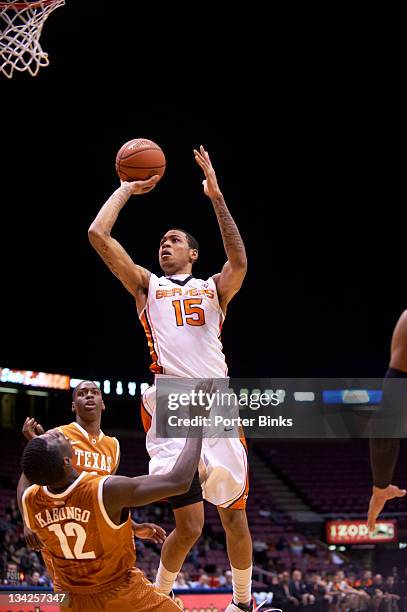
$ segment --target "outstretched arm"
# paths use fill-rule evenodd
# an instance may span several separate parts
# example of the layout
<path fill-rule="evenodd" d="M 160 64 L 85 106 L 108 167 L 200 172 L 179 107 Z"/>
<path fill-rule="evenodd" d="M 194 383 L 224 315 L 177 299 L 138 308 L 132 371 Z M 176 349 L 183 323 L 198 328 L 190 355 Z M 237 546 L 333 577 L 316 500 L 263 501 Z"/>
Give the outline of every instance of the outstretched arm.
<path fill-rule="evenodd" d="M 247 259 L 244 244 L 237 227 L 228 209 L 221 191 L 218 185 L 216 175 L 211 162 L 207 151 L 201 146 L 200 151 L 194 150 L 195 159 L 204 172 L 206 178 L 203 182 L 205 194 L 210 198 L 216 214 L 223 241 L 227 259 L 221 272 L 213 277 L 217 286 L 218 295 L 220 299 L 221 307 L 225 310 L 228 303 L 239 290 L 243 282 L 247 269 Z"/>
<path fill-rule="evenodd" d="M 160 475 L 143 476 L 132 478 L 117 476 L 112 476 L 104 482 L 103 499 L 105 507 L 112 521 L 119 525 L 121 512 L 123 508 L 140 506 L 152 503 L 166 497 L 170 497 L 185 493 L 189 490 L 198 467 L 202 445 L 202 424 L 199 430 L 195 430 L 199 437 L 192 438 L 188 437 L 184 446 L 172 470 L 166 474 Z M 207 412 L 208 399 L 214 390 L 213 381 L 209 379 L 204 379 L 196 386 L 196 393 L 202 391 L 202 396 L 198 405 L 192 402 L 189 407 L 190 416 L 201 416 Z"/>
<path fill-rule="evenodd" d="M 111 236 L 111 231 L 121 210 L 131 196 L 147 193 L 155 187 L 159 177 L 154 176 L 146 181 L 122 182 L 121 186 L 113 193 L 103 206 L 88 230 L 89 241 L 109 268 L 119 279 L 127 290 L 135 297 L 139 310 L 144 306 L 143 299 L 147 290 L 151 273 L 146 269 L 135 264 L 120 243 Z"/>
<path fill-rule="evenodd" d="M 158 501 L 164 498 L 186 493 L 190 487 L 198 466 L 203 438 L 188 438 L 186 443 L 172 470 L 166 474 L 160 475 L 146 475 L 133 478 L 118 476 L 113 476 L 107 479 L 104 485 L 103 499 L 106 510 L 111 519 L 118 524 L 122 508 L 142 506 Z"/>

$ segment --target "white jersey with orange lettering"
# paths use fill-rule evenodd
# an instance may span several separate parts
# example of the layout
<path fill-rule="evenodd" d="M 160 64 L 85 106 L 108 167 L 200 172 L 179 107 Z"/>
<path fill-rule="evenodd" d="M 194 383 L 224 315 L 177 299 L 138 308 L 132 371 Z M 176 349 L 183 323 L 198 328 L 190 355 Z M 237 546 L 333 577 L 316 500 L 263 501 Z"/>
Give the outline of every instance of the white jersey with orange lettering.
<path fill-rule="evenodd" d="M 220 307 L 215 283 L 212 277 L 206 280 L 197 279 L 190 275 L 175 275 L 171 277 L 161 277 L 151 274 L 146 305 L 139 316 L 147 336 L 152 362 L 150 370 L 157 374 L 163 374 L 176 377 L 201 378 L 226 378 L 227 368 L 220 338 L 221 329 L 224 319 L 224 315 Z"/>
<path fill-rule="evenodd" d="M 205 281 L 188 275 L 174 275 L 170 277 L 159 277 L 151 274 L 146 306 L 139 315 L 147 336 L 152 362 L 150 369 L 159 377 L 184 379 L 183 384 L 190 385 L 185 379 L 194 379 L 206 378 L 223 379 L 226 391 L 228 385 L 227 378 L 227 368 L 220 338 L 220 333 L 224 318 L 219 302 L 216 285 L 212 277 Z M 227 508 L 243 509 L 246 504 L 249 487 L 248 479 L 247 448 L 243 432 L 238 430 L 229 437 L 203 439 L 199 473 L 204 499 L 215 505 Z M 150 457 L 149 474 L 165 474 L 172 468 L 186 441 L 182 438 L 158 438 L 156 431 L 156 388 L 152 385 L 142 396 L 142 421 L 147 434 L 146 446 Z"/>

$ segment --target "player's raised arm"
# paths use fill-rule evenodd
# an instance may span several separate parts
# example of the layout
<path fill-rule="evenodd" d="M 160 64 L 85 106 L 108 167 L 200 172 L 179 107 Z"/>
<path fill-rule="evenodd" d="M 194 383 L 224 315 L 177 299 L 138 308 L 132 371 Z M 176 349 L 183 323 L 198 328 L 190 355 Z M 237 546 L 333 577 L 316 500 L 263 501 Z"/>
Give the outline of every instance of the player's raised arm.
<path fill-rule="evenodd" d="M 140 506 L 152 503 L 164 498 L 186 493 L 190 487 L 198 466 L 203 438 L 189 438 L 178 458 L 172 470 L 166 474 L 160 475 L 148 475 L 131 478 L 119 476 L 113 476 L 107 479 L 104 485 L 104 504 L 111 519 L 118 518 L 123 508 Z"/>
<path fill-rule="evenodd" d="M 227 261 L 223 267 L 222 272 L 213 276 L 216 284 L 221 306 L 225 310 L 228 303 L 232 298 L 240 289 L 247 271 L 247 258 L 244 244 L 237 227 L 228 209 L 221 191 L 218 185 L 216 175 L 207 152 L 202 145 L 199 150 L 194 150 L 195 159 L 205 174 L 205 179 L 203 182 L 205 194 L 210 198 L 216 214 L 220 229 L 227 258 Z"/>
<path fill-rule="evenodd" d="M 189 437 L 172 470 L 165 474 L 135 477 L 131 478 L 116 476 L 108 478 L 104 485 L 103 496 L 104 504 L 109 515 L 114 521 L 118 521 L 123 508 L 138 506 L 149 504 L 164 498 L 186 493 L 190 488 L 199 463 L 202 445 L 202 425 L 199 430 L 195 428 L 196 438 Z M 208 398 L 214 390 L 213 383 L 209 378 L 199 383 L 196 388 L 197 392 L 202 391 L 204 397 Z M 207 403 L 204 398 L 199 406 L 190 405 L 190 416 L 209 416 L 206 412 Z"/>
<path fill-rule="evenodd" d="M 153 189 L 159 179 L 157 175 L 145 181 L 123 182 L 119 188 L 113 193 L 103 206 L 88 230 L 89 241 L 109 268 L 135 298 L 138 305 L 141 299 L 140 293 L 147 290 L 151 273 L 146 269 L 135 264 L 120 243 L 111 236 L 111 231 L 121 210 L 132 195 L 139 195 L 147 193 Z"/>

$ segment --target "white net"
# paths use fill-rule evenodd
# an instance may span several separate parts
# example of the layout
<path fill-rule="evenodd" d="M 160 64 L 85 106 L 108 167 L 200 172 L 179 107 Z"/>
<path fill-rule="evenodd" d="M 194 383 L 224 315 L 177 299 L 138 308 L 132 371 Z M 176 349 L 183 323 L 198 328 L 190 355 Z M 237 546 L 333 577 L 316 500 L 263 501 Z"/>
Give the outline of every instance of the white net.
<path fill-rule="evenodd" d="M 23 2 L 16 0 L 10 0 L 6 2 L 0 2 L 0 73 L 8 78 L 12 78 L 14 70 L 22 72 L 27 70 L 33 77 L 37 74 L 40 68 L 49 65 L 48 54 L 42 50 L 39 40 L 44 22 L 52 11 L 65 4 L 65 0 L 42 0 L 34 2 Z"/>

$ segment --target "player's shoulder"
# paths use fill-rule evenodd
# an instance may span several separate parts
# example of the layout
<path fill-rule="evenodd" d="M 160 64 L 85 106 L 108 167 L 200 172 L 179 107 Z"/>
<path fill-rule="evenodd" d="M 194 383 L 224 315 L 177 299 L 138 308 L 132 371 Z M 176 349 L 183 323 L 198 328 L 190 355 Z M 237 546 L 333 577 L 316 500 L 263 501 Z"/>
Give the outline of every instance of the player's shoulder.
<path fill-rule="evenodd" d="M 120 459 L 121 453 L 120 443 L 118 439 L 115 437 L 109 437 L 111 447 L 111 451 L 114 457 L 114 464 L 113 468 L 112 468 L 114 472 L 117 470 Z"/>
<path fill-rule="evenodd" d="M 183 280 L 174 279 L 169 276 L 163 276 L 165 275 L 158 276 L 152 273 L 151 276 L 152 280 L 162 286 L 168 286 L 172 284 L 176 284 L 180 286 L 184 284 L 195 283 L 205 284 L 206 283 L 214 282 L 215 277 L 219 277 L 220 273 L 212 275 L 205 279 L 196 277 L 192 274 Z"/>
<path fill-rule="evenodd" d="M 401 325 L 402 326 L 407 327 L 407 309 L 405 309 L 401 314 L 398 320 L 397 325 Z"/>
<path fill-rule="evenodd" d="M 34 499 L 37 494 L 41 491 L 41 487 L 40 485 L 32 484 L 31 486 L 27 487 L 24 491 L 22 495 L 22 501 L 25 503 L 29 502 L 29 501 Z"/>
<path fill-rule="evenodd" d="M 76 480 L 71 486 L 71 488 L 65 489 L 64 494 L 70 498 L 70 503 L 74 504 L 78 502 L 87 503 L 91 500 L 97 500 L 99 494 L 100 482 L 103 476 L 94 471 L 90 472 L 82 471 L 79 475 Z"/>
<path fill-rule="evenodd" d="M 86 475 L 77 488 L 77 495 L 85 500 L 90 498 L 94 500 L 99 500 L 103 495 L 104 486 L 106 481 L 112 478 L 112 474 L 99 474 L 96 472 L 86 472 Z"/>
<path fill-rule="evenodd" d="M 394 335 L 399 335 L 405 337 L 407 337 L 407 309 L 402 312 L 402 313 L 399 318 L 394 329 Z"/>
<path fill-rule="evenodd" d="M 117 437 L 106 434 L 104 434 L 104 436 L 105 440 L 114 441 L 114 442 L 118 442 L 118 441 Z"/>
<path fill-rule="evenodd" d="M 155 273 L 151 272 L 150 274 L 149 281 L 149 285 L 155 284 L 161 279 L 166 277 L 158 276 Z"/>
<path fill-rule="evenodd" d="M 96 472 L 90 472 L 82 471 L 78 478 L 76 486 L 74 488 L 80 495 L 81 492 L 97 490 L 100 483 L 101 479 L 106 477 L 103 475 L 101 475 Z"/>
<path fill-rule="evenodd" d="M 64 435 L 67 438 L 71 440 L 78 440 L 80 437 L 80 431 L 75 427 L 74 423 L 68 423 L 70 424 L 66 424 L 60 425 L 55 429 Z"/>
<path fill-rule="evenodd" d="M 104 441 L 115 446 L 120 446 L 119 439 L 114 436 L 112 436 L 104 434 Z"/>
<path fill-rule="evenodd" d="M 61 425 L 56 428 L 68 438 L 77 440 L 83 437 L 84 433 L 81 427 L 75 422 L 70 423 Z"/>
<path fill-rule="evenodd" d="M 21 504 L 24 520 L 27 526 L 31 529 L 31 522 L 30 516 L 35 513 L 36 506 L 41 503 L 39 498 L 39 494 L 42 488 L 39 485 L 33 484 L 31 486 L 27 487 L 24 491 L 21 496 Z"/>
<path fill-rule="evenodd" d="M 215 277 L 219 275 L 216 274 L 214 275 L 212 275 L 205 279 L 197 279 L 196 278 L 197 282 L 201 283 L 205 285 L 206 284 L 214 283 L 215 281 Z"/>
<path fill-rule="evenodd" d="M 59 425 L 57 428 L 61 433 L 65 433 L 71 431 L 76 431 L 73 421 L 71 423 Z"/>
<path fill-rule="evenodd" d="M 212 288 L 217 285 L 216 284 L 215 279 L 214 277 L 218 275 L 213 275 L 205 279 L 193 277 L 191 278 L 190 282 L 199 287 L 205 289 Z"/>
<path fill-rule="evenodd" d="M 171 278 L 167 277 L 163 275 L 159 276 L 152 273 L 150 281 L 150 285 L 153 285 L 161 287 L 169 287 L 174 284 Z"/>

